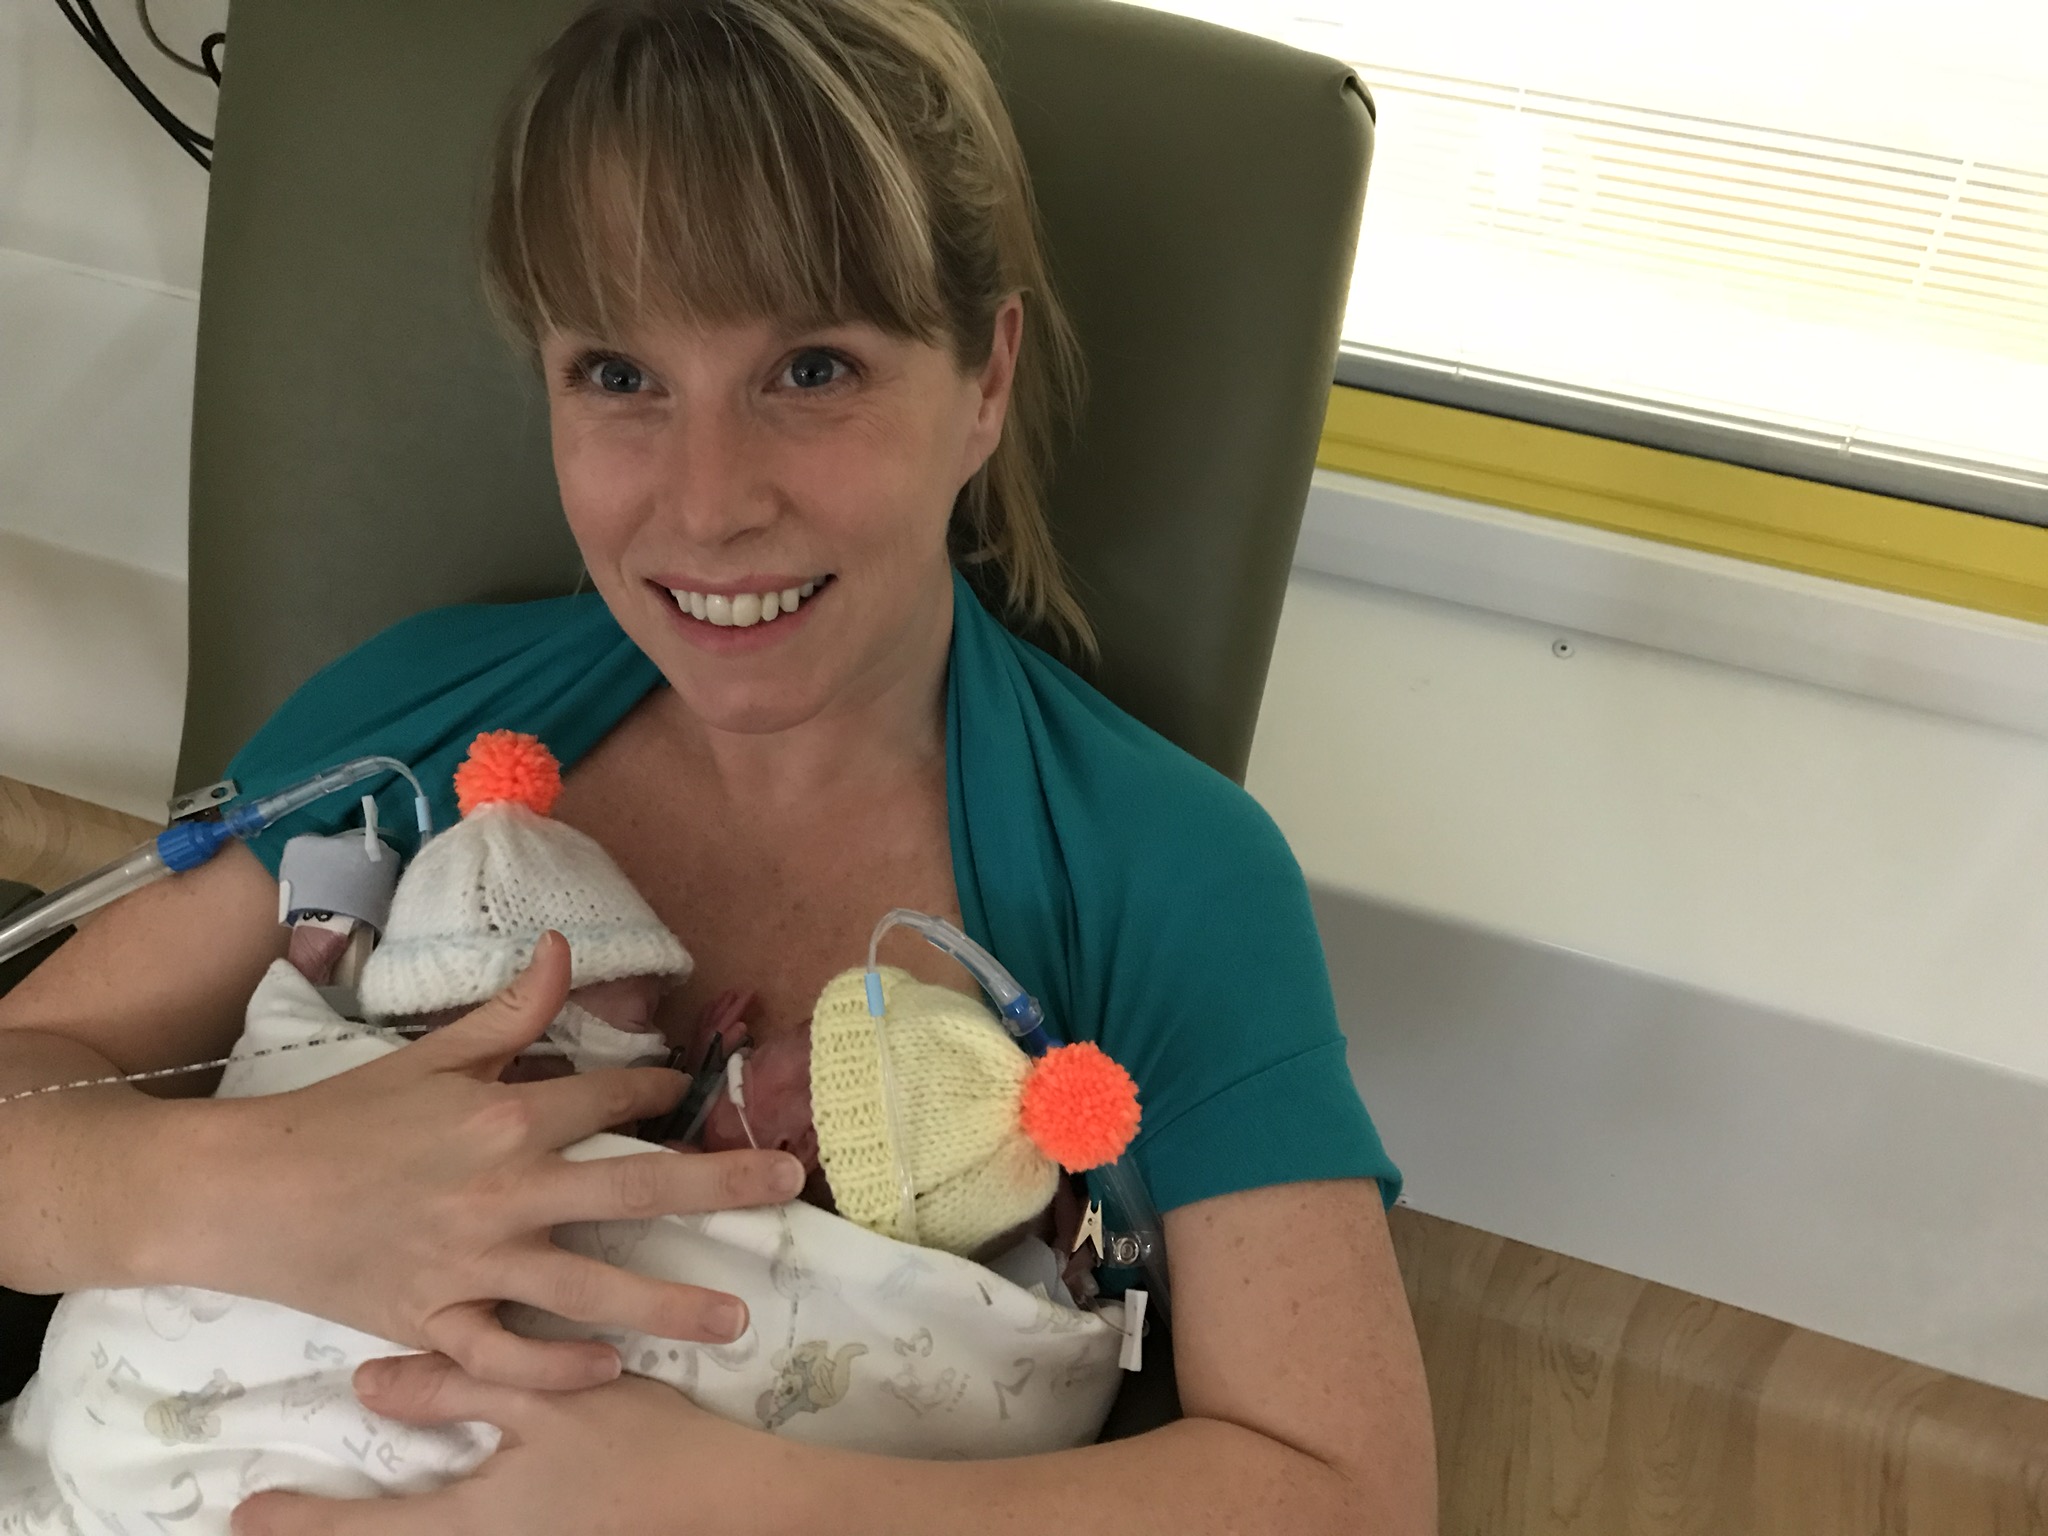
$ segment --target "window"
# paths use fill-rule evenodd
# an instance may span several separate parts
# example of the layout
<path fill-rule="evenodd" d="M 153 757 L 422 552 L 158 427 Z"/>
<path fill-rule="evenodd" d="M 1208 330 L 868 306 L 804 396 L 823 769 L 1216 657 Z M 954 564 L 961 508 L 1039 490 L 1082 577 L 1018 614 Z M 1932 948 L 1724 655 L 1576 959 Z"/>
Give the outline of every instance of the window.
<path fill-rule="evenodd" d="M 1969 0 L 1934 10 L 1890 0 L 1731 0 L 1647 8 L 1637 0 L 1478 0 L 1392 8 L 1348 0 L 1166 0 L 1163 6 L 1347 59 L 1370 86 L 1379 112 L 1375 161 L 1346 329 L 1342 382 L 2048 524 L 2048 5 L 2036 0 Z"/>

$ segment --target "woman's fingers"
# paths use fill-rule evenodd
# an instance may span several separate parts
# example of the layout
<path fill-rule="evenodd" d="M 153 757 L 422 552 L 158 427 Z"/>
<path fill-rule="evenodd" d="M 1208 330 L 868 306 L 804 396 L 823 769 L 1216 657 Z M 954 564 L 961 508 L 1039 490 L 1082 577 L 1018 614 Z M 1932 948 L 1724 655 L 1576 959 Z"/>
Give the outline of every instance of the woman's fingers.
<path fill-rule="evenodd" d="M 441 1029 L 431 1031 L 402 1054 L 416 1068 L 463 1071 L 482 1079 L 495 1079 L 515 1056 L 538 1040 L 561 1009 L 569 991 L 571 962 L 568 943 L 558 932 L 543 932 L 527 967 L 497 996 Z"/>
<path fill-rule="evenodd" d="M 512 1444 L 531 1432 L 538 1405 L 534 1392 L 480 1379 L 443 1354 L 418 1354 L 369 1360 L 357 1369 L 352 1382 L 360 1402 L 372 1412 L 413 1425 L 436 1425 L 463 1422 L 486 1422 L 505 1432 Z"/>
<path fill-rule="evenodd" d="M 606 1068 L 517 1086 L 525 1117 L 523 1124 L 525 1146 L 551 1152 L 605 1129 L 664 1114 L 675 1107 L 689 1083 L 686 1075 L 664 1067 Z"/>
<path fill-rule="evenodd" d="M 571 1320 L 592 1325 L 627 1328 L 660 1338 L 711 1344 L 730 1343 L 744 1332 L 749 1317 L 745 1305 L 735 1296 L 688 1284 L 655 1280 L 603 1262 L 556 1249 L 522 1272 L 508 1297 Z"/>
<path fill-rule="evenodd" d="M 737 1150 L 681 1156 L 650 1146 L 648 1152 L 563 1161 L 531 1179 L 522 1194 L 522 1213 L 533 1225 L 551 1227 L 574 1221 L 631 1220 L 784 1204 L 802 1192 L 807 1172 L 799 1159 L 780 1151 Z"/>
<path fill-rule="evenodd" d="M 496 1303 L 478 1301 L 447 1309 L 428 1321 L 423 1340 L 477 1379 L 510 1389 L 538 1391 L 567 1391 L 585 1389 L 614 1380 L 621 1371 L 617 1351 L 600 1341 L 539 1341 L 513 1334 L 498 1320 Z"/>

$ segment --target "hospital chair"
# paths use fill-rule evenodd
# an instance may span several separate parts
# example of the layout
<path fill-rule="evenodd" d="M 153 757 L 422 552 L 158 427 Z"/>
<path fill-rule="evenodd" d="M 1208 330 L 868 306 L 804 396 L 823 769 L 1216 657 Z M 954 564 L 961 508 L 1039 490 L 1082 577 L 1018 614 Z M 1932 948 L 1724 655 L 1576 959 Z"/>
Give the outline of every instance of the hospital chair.
<path fill-rule="evenodd" d="M 486 319 L 475 274 L 478 190 L 495 112 L 524 62 L 579 6 L 570 0 L 236 0 L 205 245 L 192 446 L 190 674 L 178 782 L 183 790 L 217 779 L 236 747 L 317 667 L 396 620 L 438 604 L 555 596 L 576 587 L 580 566 L 558 510 L 539 381 Z M 1367 94 L 1342 63 L 1113 0 L 966 0 L 962 8 L 1010 104 L 1041 207 L 1055 282 L 1074 319 L 1089 371 L 1088 399 L 1050 490 L 1057 539 L 1102 645 L 1093 680 L 1122 706 L 1230 777 L 1243 776 L 1332 373 L 1373 138 Z M 0 1295 L 0 1401 L 31 1371 L 44 1306 Z M 1171 1412 L 1170 1384 L 1150 1370 L 1118 1415 L 1131 1428 Z"/>

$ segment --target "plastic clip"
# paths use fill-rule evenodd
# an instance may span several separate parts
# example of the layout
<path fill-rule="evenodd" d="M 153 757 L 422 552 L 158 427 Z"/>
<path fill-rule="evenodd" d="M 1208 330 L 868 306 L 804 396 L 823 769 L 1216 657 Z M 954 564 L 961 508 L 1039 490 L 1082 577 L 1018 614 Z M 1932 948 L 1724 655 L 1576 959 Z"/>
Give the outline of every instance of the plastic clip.
<path fill-rule="evenodd" d="M 1075 1236 L 1071 1251 L 1077 1254 L 1085 1244 L 1093 1244 L 1098 1263 L 1106 1256 L 1106 1251 L 1103 1227 L 1103 1212 L 1100 1202 L 1091 1200 L 1088 1204 Z"/>
<path fill-rule="evenodd" d="M 1128 1372 L 1140 1372 L 1143 1368 L 1143 1340 L 1149 1296 L 1144 1289 L 1126 1290 L 1123 1299 L 1123 1340 L 1119 1357 L 1119 1367 Z"/>

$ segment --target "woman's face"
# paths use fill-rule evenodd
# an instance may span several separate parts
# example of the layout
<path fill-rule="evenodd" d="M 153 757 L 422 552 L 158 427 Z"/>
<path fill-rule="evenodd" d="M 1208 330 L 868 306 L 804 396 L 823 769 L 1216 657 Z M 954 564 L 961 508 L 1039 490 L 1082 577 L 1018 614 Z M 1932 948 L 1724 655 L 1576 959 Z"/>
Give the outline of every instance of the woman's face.
<path fill-rule="evenodd" d="M 964 373 L 947 350 L 855 323 L 804 330 L 766 321 L 702 327 L 660 322 L 614 338 L 552 333 L 544 341 L 555 462 L 565 510 L 593 581 L 628 635 L 648 653 L 695 716 L 716 729 L 769 733 L 881 695 L 943 653 L 951 615 L 946 531 L 956 494 L 992 452 L 1002 429 L 1022 321 L 1015 297 L 1000 310 L 987 366 Z"/>

